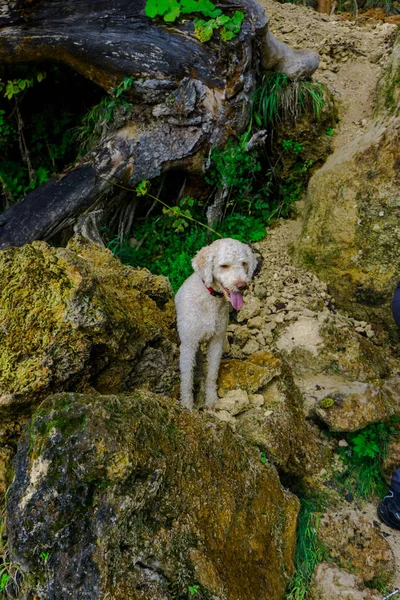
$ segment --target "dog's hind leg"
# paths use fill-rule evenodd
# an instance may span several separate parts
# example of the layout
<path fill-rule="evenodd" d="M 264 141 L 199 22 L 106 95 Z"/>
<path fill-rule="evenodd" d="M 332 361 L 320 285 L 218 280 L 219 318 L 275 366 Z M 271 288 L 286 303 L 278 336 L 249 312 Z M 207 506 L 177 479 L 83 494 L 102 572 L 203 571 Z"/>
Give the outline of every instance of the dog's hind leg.
<path fill-rule="evenodd" d="M 181 401 L 182 405 L 191 410 L 193 407 L 193 393 L 194 371 L 195 362 L 196 360 L 197 348 L 192 345 L 182 343 L 180 347 L 180 362 L 181 384 Z"/>
<path fill-rule="evenodd" d="M 225 339 L 225 331 L 223 333 L 212 337 L 209 343 L 207 351 L 207 372 L 205 388 L 205 404 L 207 408 L 212 408 L 218 400 L 217 389 L 216 389 L 220 363 Z"/>

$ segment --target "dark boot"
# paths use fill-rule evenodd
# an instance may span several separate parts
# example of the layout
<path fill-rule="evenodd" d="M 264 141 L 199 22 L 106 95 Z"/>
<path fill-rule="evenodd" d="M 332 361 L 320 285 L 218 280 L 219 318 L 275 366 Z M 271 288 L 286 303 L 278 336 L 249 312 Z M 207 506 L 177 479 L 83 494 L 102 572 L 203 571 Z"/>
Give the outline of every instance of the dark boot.
<path fill-rule="evenodd" d="M 390 488 L 388 493 L 380 503 L 377 510 L 379 518 L 388 526 L 395 529 L 400 529 L 400 469 L 397 469 L 393 475 Z"/>

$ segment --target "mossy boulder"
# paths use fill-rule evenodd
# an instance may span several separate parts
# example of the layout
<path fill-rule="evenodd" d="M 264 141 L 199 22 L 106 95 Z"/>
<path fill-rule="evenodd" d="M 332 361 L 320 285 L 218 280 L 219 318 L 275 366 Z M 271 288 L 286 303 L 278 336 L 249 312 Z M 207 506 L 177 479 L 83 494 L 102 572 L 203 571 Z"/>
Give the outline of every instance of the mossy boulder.
<path fill-rule="evenodd" d="M 8 249 L 0 252 L 0 413 L 3 425 L 9 416 L 36 404 L 48 394 L 55 391 L 93 388 L 104 393 L 129 389 L 146 381 L 144 376 L 138 381 L 141 361 L 148 359 L 144 352 L 152 348 L 153 371 L 158 360 L 160 364 L 157 374 L 157 392 L 171 390 L 177 383 L 176 357 L 177 353 L 176 334 L 171 330 L 175 317 L 172 288 L 166 278 L 153 275 L 147 271 L 125 266 L 107 250 L 84 240 L 73 239 L 67 248 L 53 248 L 42 242 L 34 242 L 21 248 Z"/>
<path fill-rule="evenodd" d="M 15 461 L 15 478 L 7 498 L 7 530 L 12 564 L 18 565 L 23 575 L 21 590 L 30 597 L 62 599 L 165 600 L 189 597 L 189 586 L 198 586 L 196 598 L 228 600 L 281 600 L 293 569 L 298 500 L 283 489 L 273 466 L 260 462 L 260 455 L 226 425 L 197 412 L 189 413 L 172 400 L 141 390 L 129 396 L 107 396 L 67 393 L 50 396 L 36 413 L 21 439 Z"/>
<path fill-rule="evenodd" d="M 296 251 L 298 261 L 312 269 L 327 283 L 338 304 L 356 317 L 394 329 L 390 308 L 390 303 L 396 283 L 400 278 L 400 226 L 398 217 L 400 208 L 400 164 L 399 160 L 400 132 L 400 117 L 397 100 L 399 96 L 400 83 L 400 37 L 394 47 L 391 65 L 382 83 L 376 117 L 365 129 L 362 134 L 334 152 L 322 167 L 311 178 L 308 189 L 301 239 Z"/>

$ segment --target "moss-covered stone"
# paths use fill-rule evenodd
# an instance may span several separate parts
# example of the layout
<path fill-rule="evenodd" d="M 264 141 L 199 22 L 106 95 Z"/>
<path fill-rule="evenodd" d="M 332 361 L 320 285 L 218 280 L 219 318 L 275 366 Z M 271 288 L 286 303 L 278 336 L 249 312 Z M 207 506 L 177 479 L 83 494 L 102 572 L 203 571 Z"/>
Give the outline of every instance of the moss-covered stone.
<path fill-rule="evenodd" d="M 218 597 L 222 600 L 281 600 L 292 571 L 298 503 L 295 497 L 283 490 L 273 467 L 260 461 L 258 451 L 252 449 L 228 427 L 198 413 L 189 413 L 172 401 L 146 392 L 138 392 L 130 396 L 94 396 L 74 394 L 60 394 L 49 397 L 40 407 L 20 442 L 15 464 L 16 477 L 7 498 L 7 526 L 12 560 L 20 565 L 26 576 L 25 592 L 38 597 L 95 600 L 109 596 L 116 600 L 171 600 L 188 595 L 188 586 L 199 585 L 198 598 Z"/>
<path fill-rule="evenodd" d="M 107 250 L 83 240 L 73 239 L 67 248 L 53 248 L 40 241 L 21 247 L 0 252 L 0 413 L 2 417 L 15 411 L 15 405 L 35 404 L 50 392 L 65 389 L 82 389 L 93 387 L 102 393 L 127 389 L 144 350 L 151 347 L 163 356 L 167 355 L 168 368 L 159 369 L 159 386 L 162 374 L 169 373 L 169 389 L 176 384 L 176 334 L 170 329 L 174 321 L 173 295 L 171 287 L 165 278 L 153 276 L 146 270 L 137 270 L 123 265 Z"/>
<path fill-rule="evenodd" d="M 262 351 L 251 355 L 247 361 L 235 360 L 225 360 L 221 361 L 218 382 L 218 386 L 220 395 L 224 395 L 227 391 L 237 389 L 242 389 L 251 394 L 256 392 L 280 373 L 280 360 L 270 352 Z"/>
<path fill-rule="evenodd" d="M 335 297 L 338 304 L 360 319 L 394 328 L 389 306 L 400 271 L 400 228 L 398 215 L 400 207 L 400 166 L 398 149 L 400 145 L 400 116 L 397 109 L 389 110 L 388 103 L 389 95 L 394 108 L 398 106 L 400 38 L 395 45 L 390 68 L 383 82 L 384 89 L 379 95 L 382 100 L 378 105 L 376 120 L 371 122 L 362 134 L 331 155 L 321 169 L 314 174 L 309 183 L 301 241 L 296 251 L 298 260 L 314 270 L 329 284 L 329 290 Z"/>
<path fill-rule="evenodd" d="M 380 113 L 387 111 L 389 114 L 400 115 L 400 35 L 398 35 L 393 47 L 392 56 L 387 71 L 380 84 L 378 91 L 377 98 L 378 104 L 377 108 Z"/>

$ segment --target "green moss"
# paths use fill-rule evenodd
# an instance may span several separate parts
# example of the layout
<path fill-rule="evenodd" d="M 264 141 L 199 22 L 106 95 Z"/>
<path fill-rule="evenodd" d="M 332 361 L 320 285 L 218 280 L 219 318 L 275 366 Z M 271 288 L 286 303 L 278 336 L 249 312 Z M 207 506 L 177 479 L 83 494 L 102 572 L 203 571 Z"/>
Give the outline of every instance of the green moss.
<path fill-rule="evenodd" d="M 327 398 L 322 399 L 319 404 L 320 407 L 326 409 L 331 407 L 335 404 L 335 400 L 334 399 L 330 397 L 325 397 Z"/>
<path fill-rule="evenodd" d="M 400 94 L 400 37 L 399 35 L 393 47 L 391 62 L 387 71 L 382 80 L 378 94 L 378 101 L 377 110 L 380 111 L 385 110 L 391 114 L 398 115 L 400 112 L 399 102 Z"/>

